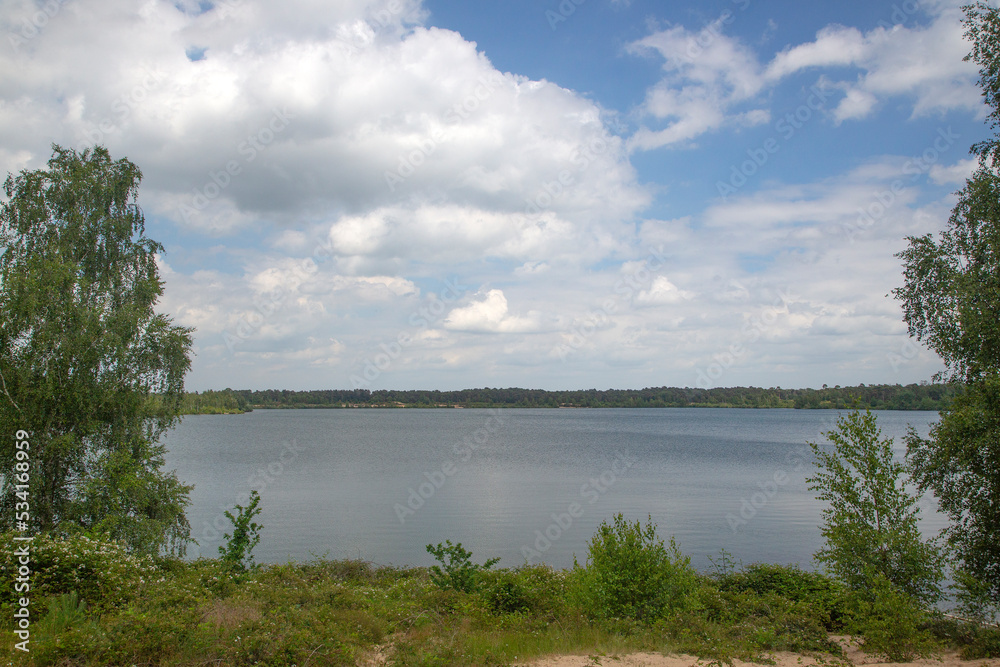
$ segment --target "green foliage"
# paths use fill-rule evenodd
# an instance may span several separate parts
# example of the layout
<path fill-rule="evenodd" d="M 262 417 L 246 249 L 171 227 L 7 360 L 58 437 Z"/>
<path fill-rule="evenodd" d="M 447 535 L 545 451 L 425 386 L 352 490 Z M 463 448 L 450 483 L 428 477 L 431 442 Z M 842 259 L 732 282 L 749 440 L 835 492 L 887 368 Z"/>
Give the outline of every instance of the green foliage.
<path fill-rule="evenodd" d="M 963 22 L 966 29 L 965 36 L 972 46 L 972 50 L 963 60 L 975 62 L 979 67 L 980 78 L 979 83 L 985 103 L 992 110 L 988 116 L 988 123 L 995 132 L 1000 125 L 1000 69 L 997 64 L 1000 53 L 1000 10 L 981 0 L 963 7 L 966 17 Z M 1000 157 L 1000 143 L 995 137 L 975 144 L 971 150 L 980 157 L 982 162 L 996 166 Z"/>
<path fill-rule="evenodd" d="M 656 535 L 656 527 L 649 516 L 644 528 L 639 521 L 631 525 L 620 513 L 614 517 L 613 524 L 603 522 L 588 544 L 588 559 L 586 568 L 579 574 L 585 599 L 589 598 L 590 606 L 596 616 L 607 619 L 618 618 L 650 622 L 667 614 L 696 606 L 696 592 L 699 586 L 699 577 L 690 565 L 690 558 L 682 555 L 674 540 L 670 539 L 669 547 Z"/>
<path fill-rule="evenodd" d="M 54 637 L 74 628 L 93 624 L 87 620 L 87 605 L 85 601 L 78 598 L 78 594 L 74 591 L 50 599 L 47 613 L 38 626 L 38 630 L 43 637 Z"/>
<path fill-rule="evenodd" d="M 820 389 L 789 389 L 778 387 L 720 387 L 707 389 L 688 387 L 653 387 L 631 390 L 564 390 L 552 391 L 518 388 L 482 388 L 451 391 L 425 390 L 371 390 L 360 389 L 291 391 L 287 390 L 231 390 L 186 394 L 183 403 L 184 414 L 238 412 L 256 408 L 277 409 L 301 408 L 402 407 L 438 408 L 464 407 L 469 408 L 504 407 L 533 408 L 557 408 L 561 406 L 650 408 L 679 407 L 793 408 L 800 409 L 845 409 L 858 405 L 876 410 L 939 410 L 945 408 L 956 391 L 955 385 L 922 382 L 905 385 L 894 384 L 824 387 Z"/>
<path fill-rule="evenodd" d="M 488 559 L 483 565 L 478 565 L 471 562 L 472 553 L 464 549 L 460 543 L 454 544 L 447 540 L 435 546 L 430 544 L 426 545 L 427 552 L 434 556 L 440 565 L 430 566 L 430 576 L 435 585 L 443 589 L 450 589 L 461 592 L 470 593 L 476 590 L 479 576 L 482 571 L 488 570 L 501 559 L 497 558 Z"/>
<path fill-rule="evenodd" d="M 968 632 L 961 647 L 961 657 L 966 660 L 977 660 L 993 658 L 1000 658 L 1000 628 L 994 627 L 985 627 L 973 625 L 967 628 Z"/>
<path fill-rule="evenodd" d="M 498 614 L 507 614 L 531 611 L 530 602 L 523 587 L 515 577 L 505 577 L 489 588 L 486 595 L 487 604 L 491 612 Z"/>
<path fill-rule="evenodd" d="M 224 513 L 233 525 L 233 532 L 224 534 L 226 544 L 219 547 L 222 563 L 225 570 L 235 574 L 241 574 L 255 568 L 252 551 L 260 540 L 259 530 L 263 527 L 252 520 L 263 511 L 258 507 L 260 500 L 259 494 L 255 489 L 250 492 L 250 499 L 246 507 L 236 504 L 235 508 L 238 513 L 234 516 L 228 509 Z"/>
<path fill-rule="evenodd" d="M 37 624 L 32 632 L 31 651 L 36 665 L 45 665 L 75 663 L 79 664 L 80 658 L 95 649 L 101 638 L 101 629 L 95 620 L 88 618 L 86 601 L 79 600 L 74 591 L 49 600 L 47 613 Z"/>
<path fill-rule="evenodd" d="M 966 59 L 978 64 L 983 98 L 990 111 L 988 120 L 994 136 L 971 147 L 980 158 L 979 168 L 962 189 L 945 231 L 937 241 L 929 235 L 909 238 L 910 246 L 899 255 L 904 261 L 905 286 L 893 291 L 904 307 L 904 317 L 911 332 L 941 356 L 951 377 L 964 381 L 965 389 L 924 440 L 911 431 L 906 440 L 914 480 L 921 491 L 932 490 L 938 499 L 940 508 L 952 521 L 946 532 L 957 563 L 956 570 L 969 581 L 986 582 L 976 586 L 978 597 L 994 605 L 1000 604 L 1000 325 L 1000 155 L 1000 67 L 1000 9 L 981 1 L 962 7 L 966 15 L 964 22 L 971 50 Z"/>
<path fill-rule="evenodd" d="M 731 664 L 736 659 L 766 664 L 772 652 L 781 651 L 839 653 L 839 648 L 828 638 L 828 632 L 813 606 L 807 603 L 791 601 L 773 592 L 758 594 L 751 591 L 722 591 L 710 585 L 704 585 L 698 594 L 703 608 L 697 611 L 670 615 L 652 627 L 671 638 L 673 651 L 693 654 L 705 659 Z"/>
<path fill-rule="evenodd" d="M 515 569 L 508 569 L 484 571 L 479 574 L 479 592 L 490 612 L 497 615 L 514 614 L 530 614 L 546 619 L 554 619 L 566 606 L 565 579 L 563 573 L 557 572 L 543 565 L 526 565 Z"/>
<path fill-rule="evenodd" d="M 30 541 L 31 575 L 31 603 L 65 594 L 75 594 L 97 612 L 122 605 L 143 585 L 158 577 L 157 569 L 151 557 L 130 554 L 123 544 L 104 539 L 93 539 L 85 535 L 57 536 L 49 534 L 38 534 Z M 14 552 L 12 534 L 5 534 L 0 537 L 0 601 L 5 605 L 13 604 L 19 595 L 14 589 L 18 560 Z M 33 608 L 33 613 L 41 613 L 41 608 Z"/>
<path fill-rule="evenodd" d="M 112 161 L 107 150 L 100 147 L 80 153 L 56 146 L 47 168 L 9 176 L 3 188 L 7 198 L 0 209 L 0 528 L 45 531 L 67 524 L 110 535 L 138 552 L 154 554 L 165 548 L 181 553 L 191 531 L 184 514 L 190 488 L 162 470 L 164 449 L 157 439 L 176 422 L 184 375 L 190 366 L 191 330 L 172 325 L 170 318 L 154 312 L 162 287 L 155 259 L 162 246 L 144 235 L 144 218 L 136 202 L 141 173 L 129 160 Z M 18 441 L 29 442 L 31 513 L 25 528 L 15 522 L 16 490 L 13 483 Z M 148 399 L 155 393 L 162 398 L 155 403 Z M 27 438 L 14 438 L 22 430 Z"/>
<path fill-rule="evenodd" d="M 946 532 L 949 544 L 959 563 L 958 569 L 988 584 L 987 593 L 994 604 L 1000 605 L 1000 377 L 990 376 L 967 390 L 930 430 L 930 439 L 922 439 L 912 432 L 907 436 L 908 455 L 914 480 L 921 490 L 932 490 L 937 498 L 940 510 L 949 516 L 951 522 Z"/>
<path fill-rule="evenodd" d="M 924 627 L 928 620 L 928 615 L 917 601 L 883 576 L 879 575 L 869 582 L 870 588 L 862 594 L 856 592 L 850 598 L 847 617 L 846 628 L 849 633 L 861 639 L 861 646 L 868 654 L 884 656 L 889 662 L 907 662 L 919 657 L 927 657 L 939 651 L 940 647 L 930 632 Z"/>
<path fill-rule="evenodd" d="M 954 570 L 956 609 L 961 615 L 979 624 L 991 624 L 995 625 L 1000 618 L 1000 605 L 994 600 L 996 583 L 980 579 L 971 573 L 959 567 Z"/>
<path fill-rule="evenodd" d="M 1000 356 L 1000 300 L 996 296 L 1000 291 L 1000 177 L 991 168 L 980 167 L 959 193 L 959 202 L 953 210 L 946 229 L 937 241 L 930 234 L 920 237 L 908 237 L 909 247 L 897 255 L 904 260 L 904 286 L 892 291 L 903 304 L 904 316 L 910 335 L 925 343 L 941 357 L 952 379 L 974 383 L 996 370 Z"/>
<path fill-rule="evenodd" d="M 185 392 L 181 403 L 180 412 L 184 414 L 238 414 L 252 411 L 247 396 L 245 392 L 236 392 L 228 388 L 220 391 L 207 390 L 203 392 Z"/>
<path fill-rule="evenodd" d="M 832 630 L 841 627 L 845 614 L 845 605 L 848 597 L 846 587 L 840 582 L 822 573 L 805 571 L 796 566 L 758 563 L 749 566 L 738 572 L 722 572 L 714 578 L 717 588 L 722 592 L 743 593 L 750 592 L 759 596 L 774 595 L 791 602 L 811 605 L 816 610 L 816 616 L 826 628 Z"/>
<path fill-rule="evenodd" d="M 692 654 L 719 664 L 739 659 L 765 664 L 774 651 L 793 651 L 811 654 L 821 664 L 833 663 L 842 653 L 828 637 L 822 614 L 812 602 L 794 599 L 824 580 L 790 568 L 755 564 L 742 573 L 728 572 L 732 584 L 721 591 L 717 578 L 696 577 L 695 604 L 647 623 L 628 618 L 590 619 L 570 599 L 581 569 L 567 572 L 540 566 L 481 570 L 474 595 L 435 586 L 424 568 L 405 569 L 373 566 L 361 561 L 318 561 L 259 566 L 244 578 L 229 578 L 219 560 L 164 559 L 147 582 L 121 581 L 119 605 L 98 608 L 49 589 L 34 617 L 31 660 L 35 664 L 113 665 L 253 665 L 351 665 L 378 662 L 400 665 L 457 664 L 468 665 L 525 664 L 544 654 L 618 655 L 640 651 Z M 968 657 L 987 657 L 997 634 L 940 619 L 916 624 L 947 636 Z M 0 651 L 13 651 L 14 633 L 0 632 Z M 881 614 L 907 602 L 890 597 Z M 891 641 L 913 642 L 889 626 Z M 876 628 L 869 631 L 870 651 L 879 639 Z M 114 553 L 129 558 L 120 545 Z"/>
<path fill-rule="evenodd" d="M 893 459 L 892 438 L 882 439 L 875 416 L 868 412 L 854 411 L 838 420 L 836 429 L 825 434 L 833 445 L 832 452 L 815 443 L 809 443 L 814 453 L 819 470 L 808 482 L 818 498 L 830 504 L 823 512 L 824 524 L 821 531 L 827 543 L 816 553 L 816 559 L 824 564 L 854 592 L 872 591 L 874 583 L 885 579 L 906 595 L 921 603 L 930 604 L 941 598 L 940 582 L 943 577 L 943 559 L 935 543 L 923 541 L 918 526 L 918 498 L 905 489 L 904 466 Z"/>

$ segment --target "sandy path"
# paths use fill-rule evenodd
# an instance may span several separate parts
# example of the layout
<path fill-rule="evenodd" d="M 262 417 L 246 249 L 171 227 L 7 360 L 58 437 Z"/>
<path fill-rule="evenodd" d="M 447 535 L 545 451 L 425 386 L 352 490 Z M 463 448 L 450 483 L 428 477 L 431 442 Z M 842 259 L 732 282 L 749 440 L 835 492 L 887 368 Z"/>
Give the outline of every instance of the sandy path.
<path fill-rule="evenodd" d="M 554 656 L 525 664 L 529 667 L 692 667 L 699 664 L 697 657 L 686 655 L 665 655 L 650 653 L 637 653 L 619 656 Z M 947 652 L 939 658 L 921 659 L 908 663 L 886 663 L 865 654 L 843 639 L 837 638 L 845 648 L 845 653 L 848 660 L 855 665 L 864 665 L 882 667 L 1000 667 L 1000 659 L 967 661 L 961 660 L 955 652 Z M 775 667 L 808 667 L 812 665 L 828 665 L 838 659 L 833 658 L 824 662 L 819 662 L 813 658 L 792 653 L 774 653 Z M 734 667 L 749 667 L 757 664 L 734 660 Z M 706 666 L 710 661 L 704 660 L 699 665 Z"/>

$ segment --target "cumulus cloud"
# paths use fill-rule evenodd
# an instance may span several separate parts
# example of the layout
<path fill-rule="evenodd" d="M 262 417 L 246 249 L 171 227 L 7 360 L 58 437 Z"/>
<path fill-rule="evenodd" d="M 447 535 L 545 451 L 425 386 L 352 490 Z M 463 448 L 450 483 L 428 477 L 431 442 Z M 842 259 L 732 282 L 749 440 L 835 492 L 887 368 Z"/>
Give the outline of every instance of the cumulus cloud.
<path fill-rule="evenodd" d="M 640 291 L 635 297 L 635 301 L 640 304 L 647 305 L 657 305 L 678 303 L 682 301 L 689 300 L 694 297 L 694 293 L 680 289 L 675 285 L 665 276 L 657 276 L 650 285 L 649 289 Z"/>
<path fill-rule="evenodd" d="M 868 117 L 886 98 L 905 95 L 912 100 L 914 116 L 955 109 L 971 109 L 983 113 L 973 64 L 962 61 L 968 51 L 957 7 L 946 4 L 927 5 L 930 23 L 916 26 L 917 17 L 898 11 L 900 20 L 906 19 L 915 25 L 882 25 L 864 33 L 853 27 L 834 25 L 823 27 L 812 41 L 783 48 L 764 67 L 755 52 L 737 38 L 724 34 L 725 24 L 721 19 L 696 32 L 677 25 L 654 33 L 629 45 L 631 54 L 654 53 L 663 58 L 664 77 L 650 88 L 637 112 L 648 121 L 631 137 L 629 147 L 636 150 L 689 145 L 696 137 L 729 125 L 742 125 L 767 122 L 769 109 L 759 107 L 758 97 L 792 75 L 805 71 L 815 71 L 827 86 L 844 91 L 832 115 L 836 123 Z"/>
<path fill-rule="evenodd" d="M 721 19 L 697 31 L 690 31 L 680 25 L 656 32 L 629 45 L 627 50 L 634 54 L 656 54 L 664 59 L 664 78 L 648 91 L 640 112 L 667 124 L 661 129 L 640 128 L 630 140 L 630 148 L 644 150 L 683 143 L 721 126 L 726 121 L 726 111 L 735 104 L 753 97 L 761 88 L 763 81 L 756 55 L 738 40 L 722 34 L 723 24 Z M 753 119 L 758 121 L 763 117 L 758 113 Z"/>
<path fill-rule="evenodd" d="M 418 2 L 351 2 L 320 6 L 306 0 L 283 5 L 281 11 L 262 1 L 223 2 L 204 12 L 165 2 L 147 2 L 139 12 L 122 0 L 90 8 L 68 6 L 18 53 L 0 52 L 7 99 L 21 99 L 20 106 L 8 107 L 0 133 L 4 147 L 0 167 L 11 171 L 45 159 L 51 141 L 73 146 L 106 143 L 115 155 L 143 155 L 145 208 L 198 231 L 229 235 L 263 222 L 289 224 L 318 213 L 377 223 L 375 209 L 405 209 L 415 219 L 426 204 L 445 200 L 468 211 L 471 219 L 525 213 L 526 202 L 547 195 L 545 185 L 559 184 L 560 192 L 542 208 L 551 216 L 622 220 L 650 201 L 627 160 L 621 140 L 607 132 L 596 104 L 554 84 L 498 71 L 474 45 L 455 32 L 422 25 L 425 14 Z M 371 235 L 349 241 L 346 222 L 337 229 L 352 254 L 363 254 L 360 244 L 379 245 Z M 203 55 L 195 61 L 187 56 L 193 46 Z"/>
<path fill-rule="evenodd" d="M 835 119 L 838 123 L 845 120 L 862 118 L 868 115 L 875 107 L 878 101 L 877 97 L 871 93 L 857 88 L 848 87 L 846 91 L 845 95 L 834 110 L 833 114 Z"/>
<path fill-rule="evenodd" d="M 934 164 L 930 169 L 928 175 L 932 182 L 939 185 L 964 185 L 967 179 L 971 177 L 978 167 L 980 161 L 976 158 L 967 158 L 950 165 Z"/>
<path fill-rule="evenodd" d="M 534 331 L 539 328 L 538 313 L 530 313 L 526 318 L 508 313 L 508 301 L 502 290 L 492 289 L 485 294 L 483 299 L 452 310 L 444 321 L 444 327 L 451 330 L 500 333 L 522 333 Z"/>
<path fill-rule="evenodd" d="M 884 298 L 899 275 L 893 255 L 905 234 L 934 230 L 948 214 L 949 200 L 929 201 L 918 184 L 959 185 L 971 162 L 926 165 L 922 180 L 892 191 L 893 180 L 907 177 L 903 158 L 872 159 L 847 174 L 783 181 L 777 170 L 724 203 L 706 207 L 674 191 L 663 198 L 675 219 L 637 219 L 653 201 L 654 187 L 641 184 L 629 153 L 661 147 L 692 147 L 705 134 L 770 124 L 772 93 L 792 76 L 817 77 L 841 94 L 833 118 L 843 122 L 865 119 L 894 95 L 910 100 L 916 115 L 979 104 L 953 12 L 933 4 L 928 24 L 870 31 L 827 25 L 813 40 L 768 53 L 729 33 L 721 21 L 697 31 L 678 26 L 657 30 L 626 48 L 663 66 L 633 115 L 641 125 L 632 135 L 606 124 L 618 112 L 555 83 L 500 70 L 468 37 L 429 25 L 421 1 L 220 0 L 216 3 L 111 0 L 100 3 L 59 3 L 59 13 L 16 49 L 0 50 L 0 170 L 41 167 L 53 142 L 76 147 L 105 142 L 115 157 L 128 156 L 144 169 L 141 202 L 152 237 L 167 240 L 169 262 L 159 259 L 167 289 L 159 308 L 197 330 L 192 387 L 346 387 L 380 355 L 408 343 L 370 387 L 469 386 L 480 382 L 561 386 L 695 384 L 699 372 L 739 343 L 743 352 L 719 383 L 755 383 L 762 377 L 828 377 L 835 361 L 847 379 L 860 364 L 884 379 L 885 353 L 906 336 L 896 306 Z M 38 7 L 27 0 L 6 3 L 10 31 Z M 663 249 L 656 268 L 641 269 L 650 247 Z"/>

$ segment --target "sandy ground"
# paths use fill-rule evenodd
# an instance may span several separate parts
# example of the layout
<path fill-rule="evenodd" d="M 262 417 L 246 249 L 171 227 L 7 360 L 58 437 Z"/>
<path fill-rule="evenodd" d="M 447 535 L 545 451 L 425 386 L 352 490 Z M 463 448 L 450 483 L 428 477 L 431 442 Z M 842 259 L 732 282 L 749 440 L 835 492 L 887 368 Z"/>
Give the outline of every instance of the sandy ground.
<path fill-rule="evenodd" d="M 618 656 L 556 656 L 528 663 L 525 667 L 682 667 L 707 666 L 710 661 L 706 660 L 699 662 L 696 657 L 685 655 L 666 655 L 647 653 L 637 653 Z M 968 661 L 961 660 L 956 653 L 946 653 L 939 658 L 921 659 L 908 663 L 886 663 L 865 654 L 845 638 L 836 638 L 844 647 L 847 660 L 855 665 L 865 665 L 883 667 L 1000 667 L 1000 659 Z M 808 667 L 816 664 L 829 666 L 841 661 L 834 658 L 821 661 L 809 657 L 791 653 L 778 653 L 773 656 L 776 667 Z M 736 660 L 733 667 L 748 667 L 755 664 Z"/>
<path fill-rule="evenodd" d="M 947 652 L 936 658 L 920 659 L 907 663 L 886 663 L 864 653 L 846 637 L 833 636 L 843 646 L 846 660 L 830 656 L 819 659 L 794 653 L 780 652 L 772 655 L 775 662 L 773 667 L 835 667 L 846 665 L 873 667 L 1000 667 L 1000 659 L 966 661 L 959 658 L 956 652 Z M 707 667 L 711 661 L 688 655 L 665 655 L 653 653 L 632 653 L 634 654 L 604 656 L 572 655 L 553 656 L 521 664 L 525 667 Z M 364 667 L 381 667 L 387 664 L 392 653 L 391 641 L 379 647 L 358 664 Z M 734 667 L 759 667 L 762 663 L 750 663 L 734 659 Z"/>

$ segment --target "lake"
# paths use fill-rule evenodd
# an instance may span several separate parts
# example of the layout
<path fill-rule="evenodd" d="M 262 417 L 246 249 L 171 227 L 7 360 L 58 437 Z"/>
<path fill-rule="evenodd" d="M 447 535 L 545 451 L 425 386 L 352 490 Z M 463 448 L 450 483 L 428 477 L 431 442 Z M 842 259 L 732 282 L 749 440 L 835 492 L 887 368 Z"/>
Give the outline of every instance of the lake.
<path fill-rule="evenodd" d="M 253 552 L 259 562 L 303 561 L 317 557 L 366 559 L 382 565 L 428 565 L 434 562 L 424 545 L 449 539 L 471 550 L 477 563 L 499 555 L 501 568 L 539 561 L 561 569 L 586 560 L 587 543 L 601 522 L 620 512 L 633 521 L 651 516 L 664 539 L 672 535 L 700 570 L 723 548 L 745 564 L 761 561 L 809 565 L 820 543 L 821 504 L 813 498 L 804 481 L 814 469 L 807 441 L 824 441 L 822 433 L 833 428 L 838 411 L 681 408 L 675 409 L 426 409 L 260 410 L 242 415 L 191 415 L 165 437 L 167 464 L 185 483 L 194 484 L 188 515 L 198 547 L 189 548 L 189 556 L 216 556 L 230 525 L 222 512 L 246 501 L 251 488 L 260 491 L 262 540 Z M 910 424 L 924 437 L 937 412 L 875 412 L 884 435 L 894 438 L 899 457 L 906 450 L 901 439 Z M 928 535 L 946 524 L 933 510 L 933 499 L 923 499 L 923 529 Z"/>

